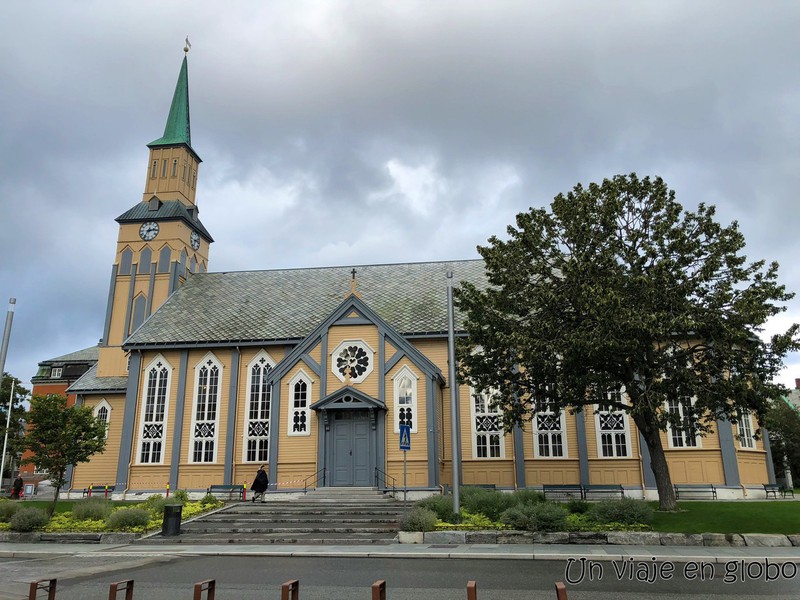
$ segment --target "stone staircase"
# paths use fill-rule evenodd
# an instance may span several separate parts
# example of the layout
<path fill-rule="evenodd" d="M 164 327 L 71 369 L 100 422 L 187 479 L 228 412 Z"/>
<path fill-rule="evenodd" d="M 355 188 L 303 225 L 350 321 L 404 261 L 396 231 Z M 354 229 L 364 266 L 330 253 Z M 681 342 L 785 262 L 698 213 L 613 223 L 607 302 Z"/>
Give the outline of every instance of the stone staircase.
<path fill-rule="evenodd" d="M 176 537 L 154 536 L 142 541 L 147 543 L 236 544 L 389 544 L 395 541 L 399 521 L 403 513 L 403 503 L 385 495 L 373 488 L 320 488 L 295 499 L 279 499 L 277 495 L 267 494 L 267 502 L 235 502 L 214 513 L 181 525 L 181 535 Z"/>

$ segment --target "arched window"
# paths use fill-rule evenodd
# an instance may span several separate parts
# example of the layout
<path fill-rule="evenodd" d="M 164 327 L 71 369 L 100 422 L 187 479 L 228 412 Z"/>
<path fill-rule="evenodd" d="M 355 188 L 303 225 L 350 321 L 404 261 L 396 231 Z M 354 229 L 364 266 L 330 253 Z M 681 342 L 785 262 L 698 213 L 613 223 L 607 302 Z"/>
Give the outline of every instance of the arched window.
<path fill-rule="evenodd" d="M 192 441 L 190 452 L 189 461 L 193 463 L 211 463 L 216 462 L 216 455 L 218 432 L 218 422 L 221 386 L 222 364 L 210 353 L 195 367 L 195 386 L 192 429 Z"/>
<path fill-rule="evenodd" d="M 111 412 L 111 407 L 105 399 L 102 399 L 94 408 L 93 413 L 95 417 L 105 423 L 106 427 L 105 436 L 107 439 L 109 427 Z"/>
<path fill-rule="evenodd" d="M 274 367 L 275 361 L 264 351 L 260 351 L 248 366 L 247 411 L 245 434 L 245 453 L 244 460 L 248 462 L 267 463 L 269 455 L 269 439 L 271 404 L 271 387 L 268 383 L 269 372 Z"/>
<path fill-rule="evenodd" d="M 417 396 L 417 377 L 406 365 L 393 377 L 394 383 L 395 412 L 394 427 L 394 432 L 399 433 L 399 425 L 410 425 L 412 433 L 417 433 L 418 421 Z"/>
<path fill-rule="evenodd" d="M 163 452 L 166 435 L 166 416 L 168 412 L 169 391 L 172 367 L 163 357 L 158 355 L 145 370 L 145 383 L 142 398 L 142 405 L 143 409 L 139 440 L 139 462 L 143 464 L 163 463 Z"/>
<path fill-rule="evenodd" d="M 288 432 L 290 436 L 310 435 L 310 415 L 311 393 L 312 384 L 311 378 L 301 369 L 289 383 L 290 397 Z"/>
<path fill-rule="evenodd" d="M 143 322 L 145 320 L 146 314 L 147 299 L 143 294 L 136 297 L 133 303 L 133 311 L 132 313 L 130 333 L 136 330 Z"/>
<path fill-rule="evenodd" d="M 185 274 L 187 259 L 187 254 L 185 250 L 181 250 L 180 258 L 179 271 L 180 274 L 183 275 Z"/>
<path fill-rule="evenodd" d="M 191 258 L 190 265 L 190 270 L 193 274 L 194 273 L 196 272 L 197 264 L 196 258 L 194 256 Z"/>
<path fill-rule="evenodd" d="M 133 253 L 130 248 L 125 248 L 121 254 L 120 259 L 119 266 L 119 270 L 118 274 L 123 275 L 130 275 L 132 263 Z"/>
<path fill-rule="evenodd" d="M 171 257 L 171 248 L 168 246 L 164 246 L 159 253 L 159 257 L 157 269 L 157 273 L 167 273 L 169 272 Z"/>
<path fill-rule="evenodd" d="M 152 252 L 150 248 L 146 246 L 140 253 L 138 271 L 141 274 L 149 274 L 151 269 L 152 257 Z"/>
<path fill-rule="evenodd" d="M 479 459 L 484 458 L 504 458 L 505 454 L 504 434 L 502 424 L 502 413 L 498 406 L 493 406 L 489 398 L 485 395 L 471 389 L 471 396 L 473 447 L 473 458 Z"/>

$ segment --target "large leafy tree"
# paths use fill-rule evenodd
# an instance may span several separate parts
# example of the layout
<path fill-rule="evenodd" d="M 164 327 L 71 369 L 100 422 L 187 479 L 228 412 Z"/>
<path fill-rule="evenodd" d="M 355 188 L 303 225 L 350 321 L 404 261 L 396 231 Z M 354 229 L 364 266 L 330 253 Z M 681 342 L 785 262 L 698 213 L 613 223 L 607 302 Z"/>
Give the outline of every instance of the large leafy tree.
<path fill-rule="evenodd" d="M 105 434 L 105 423 L 93 415 L 91 408 L 75 405 L 68 407 L 66 396 L 51 394 L 44 396 L 36 396 L 32 397 L 28 420 L 29 427 L 25 440 L 25 449 L 33 452 L 32 456 L 23 459 L 23 463 L 35 463 L 40 469 L 48 471 L 52 483 L 56 490 L 53 502 L 49 509 L 49 517 L 53 514 L 59 496 L 60 488 L 66 484 L 66 473 L 69 466 L 88 461 L 93 454 L 103 451 L 106 443 Z"/>
<path fill-rule="evenodd" d="M 25 408 L 22 403 L 28 396 L 29 390 L 23 386 L 22 381 L 4 372 L 0 386 L 0 445 L 5 435 L 8 416 L 9 399 L 11 402 L 11 415 L 9 426 L 7 452 L 14 456 L 18 456 L 21 451 L 21 444 L 24 427 L 25 413 Z M 7 459 L 6 468 L 10 466 Z"/>
<path fill-rule="evenodd" d="M 764 424 L 768 428 L 773 458 L 775 462 L 776 471 L 785 475 L 787 467 L 794 477 L 800 475 L 800 412 L 787 401 L 778 400 L 774 402 L 767 412 Z"/>
<path fill-rule="evenodd" d="M 676 502 L 660 434 L 670 425 L 702 434 L 713 430 L 716 418 L 734 420 L 743 413 L 755 414 L 762 423 L 768 399 L 778 397 L 785 389 L 772 382 L 787 351 L 797 348 L 797 325 L 765 342 L 757 336 L 766 320 L 785 309 L 782 304 L 793 296 L 777 283 L 778 264 L 748 261 L 742 253 L 746 242 L 735 222 L 725 228 L 715 221 L 715 207 L 700 204 L 696 212 L 684 211 L 662 179 L 620 175 L 556 196 L 549 209 L 533 209 L 518 215 L 505 241 L 493 236 L 479 251 L 485 261 L 489 286 L 485 290 L 464 282 L 456 293 L 456 304 L 464 314 L 467 337 L 458 349 L 462 375 L 479 390 L 490 395 L 503 410 L 506 428 L 527 421 L 544 402 L 578 411 L 599 404 L 629 413 L 648 446 L 662 510 L 675 509 Z M 669 403 L 684 406 L 678 413 L 664 409 Z M 609 394 L 624 389 L 625 394 Z"/>

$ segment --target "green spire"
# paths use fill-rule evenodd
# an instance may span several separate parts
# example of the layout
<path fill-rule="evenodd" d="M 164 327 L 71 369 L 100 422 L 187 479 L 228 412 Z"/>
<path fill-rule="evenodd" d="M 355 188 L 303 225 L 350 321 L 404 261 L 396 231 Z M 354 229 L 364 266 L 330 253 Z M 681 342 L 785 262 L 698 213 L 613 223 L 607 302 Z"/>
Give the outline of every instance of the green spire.
<path fill-rule="evenodd" d="M 184 144 L 191 148 L 191 141 L 189 107 L 187 65 L 187 57 L 184 56 L 164 132 L 162 137 L 148 144 L 148 147 L 180 144 Z"/>

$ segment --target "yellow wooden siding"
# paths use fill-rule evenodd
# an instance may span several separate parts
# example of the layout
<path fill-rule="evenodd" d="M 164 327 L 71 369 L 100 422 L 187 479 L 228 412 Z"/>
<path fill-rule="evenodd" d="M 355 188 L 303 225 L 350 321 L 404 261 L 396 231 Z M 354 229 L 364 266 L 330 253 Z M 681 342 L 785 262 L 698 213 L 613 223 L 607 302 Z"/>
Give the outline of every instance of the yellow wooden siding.
<path fill-rule="evenodd" d="M 407 475 L 406 482 L 408 487 L 428 487 L 428 465 L 427 460 L 412 460 L 410 452 L 407 464 Z M 403 462 L 401 457 L 399 460 L 392 460 L 387 462 L 387 474 L 395 479 L 395 485 L 399 486 L 403 486 Z M 414 447 L 414 442 L 412 442 L 412 451 Z"/>
<path fill-rule="evenodd" d="M 724 484 L 724 477 L 720 453 L 707 450 L 684 449 L 670 450 L 664 449 L 673 484 L 690 483 L 703 483 Z"/>
<path fill-rule="evenodd" d="M 417 410 L 414 417 L 417 421 L 417 433 L 411 433 L 411 450 L 407 452 L 407 474 L 409 485 L 427 485 L 428 479 L 427 450 L 427 433 L 428 421 L 426 412 L 427 400 L 427 387 L 430 383 L 421 371 L 406 357 L 400 361 L 387 373 L 385 389 L 387 410 L 385 427 L 386 435 L 386 453 L 388 473 L 397 479 L 396 471 L 398 467 L 402 478 L 403 451 L 399 450 L 399 433 L 395 433 L 396 405 L 394 378 L 403 368 L 408 368 L 417 378 Z"/>
<path fill-rule="evenodd" d="M 297 487 L 292 483 L 287 483 L 309 476 L 316 471 L 318 432 L 318 428 L 320 424 L 315 411 L 309 410 L 308 427 L 308 435 L 289 436 L 289 415 L 292 407 L 293 391 L 290 385 L 293 379 L 302 369 L 306 375 L 310 386 L 308 401 L 308 407 L 320 399 L 319 379 L 315 377 L 313 371 L 301 360 L 281 379 L 280 384 L 281 388 L 280 429 L 278 468 L 278 480 L 276 484 L 280 487 Z M 271 426 L 276 425 L 273 419 Z"/>
<path fill-rule="evenodd" d="M 740 482 L 744 485 L 760 485 L 768 482 L 768 476 L 766 464 L 766 452 L 758 450 L 742 450 L 736 452 L 737 461 L 739 469 Z"/>
<path fill-rule="evenodd" d="M 310 357 L 314 360 L 319 364 L 322 365 L 321 354 L 321 344 L 317 343 L 308 353 Z"/>
<path fill-rule="evenodd" d="M 577 442 L 576 416 L 567 410 L 565 414 L 566 438 L 566 458 L 535 458 L 534 443 L 534 423 L 526 422 L 522 431 L 524 455 L 525 461 L 524 466 L 527 486 L 533 486 L 545 484 L 576 484 L 580 482 L 579 466 Z"/>
<path fill-rule="evenodd" d="M 101 485 L 112 485 L 116 483 L 119 451 L 120 451 L 125 399 L 124 395 L 87 396 L 83 405 L 94 409 L 104 398 L 111 408 L 107 433 L 106 446 L 103 452 L 93 455 L 88 462 L 76 465 L 73 471 L 73 477 L 72 488 L 77 489 L 87 488 L 90 484 Z"/>
<path fill-rule="evenodd" d="M 129 482 L 129 490 L 143 490 L 152 491 L 156 493 L 165 493 L 167 484 L 169 480 L 170 469 L 169 465 L 146 465 L 140 466 L 132 465 L 130 469 Z"/>
<path fill-rule="evenodd" d="M 224 480 L 224 464 L 182 464 L 180 468 L 178 484 L 178 489 L 199 490 L 206 490 L 210 485 L 217 484 L 222 484 Z"/>
<path fill-rule="evenodd" d="M 397 351 L 397 347 L 396 349 L 388 340 L 385 343 L 385 356 L 387 360 L 391 358 Z"/>
<path fill-rule="evenodd" d="M 364 342 L 374 351 L 372 372 L 362 381 L 351 381 L 351 386 L 373 398 L 377 398 L 379 385 L 380 369 L 377 363 L 379 358 L 378 335 L 377 327 L 372 325 L 345 325 L 330 327 L 328 335 L 328 351 L 332 354 L 343 341 L 360 340 Z M 329 355 L 328 359 L 327 394 L 331 394 L 345 386 L 331 370 L 336 365 L 336 360 Z"/>

